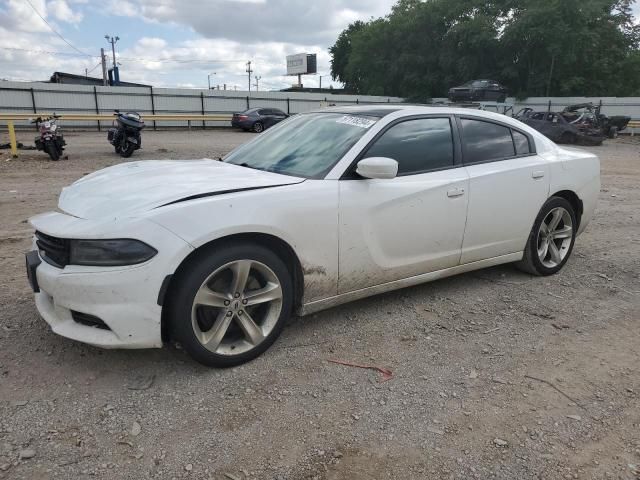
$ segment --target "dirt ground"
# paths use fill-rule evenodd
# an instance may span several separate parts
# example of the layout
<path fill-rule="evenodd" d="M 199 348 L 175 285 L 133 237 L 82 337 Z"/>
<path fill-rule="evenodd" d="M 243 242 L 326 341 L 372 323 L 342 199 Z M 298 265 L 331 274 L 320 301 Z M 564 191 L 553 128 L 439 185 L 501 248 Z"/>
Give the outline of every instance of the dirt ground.
<path fill-rule="evenodd" d="M 572 258 L 560 274 L 546 278 L 533 278 L 506 266 L 479 271 L 361 301 L 290 322 L 279 341 L 262 357 L 237 369 L 217 370 L 200 367 L 175 346 L 143 351 L 104 351 L 55 336 L 37 314 L 25 276 L 23 255 L 30 246 L 29 216 L 55 208 L 60 188 L 84 174 L 121 161 L 108 144 L 105 133 L 67 133 L 69 158 L 54 164 L 41 152 L 25 152 L 16 161 L 0 150 L 0 419 L 0 479 L 100 479 L 183 478 L 226 480 L 265 479 L 640 479 L 640 144 L 627 137 L 591 149 L 602 158 L 602 190 L 596 218 L 578 240 Z M 132 159 L 216 157 L 252 137 L 251 133 L 193 130 L 189 132 L 143 132 L 144 147 Z M 378 372 L 329 363 L 329 358 L 388 367 L 395 376 L 382 384 Z M 32 141 L 33 132 L 19 132 L 22 142 Z"/>

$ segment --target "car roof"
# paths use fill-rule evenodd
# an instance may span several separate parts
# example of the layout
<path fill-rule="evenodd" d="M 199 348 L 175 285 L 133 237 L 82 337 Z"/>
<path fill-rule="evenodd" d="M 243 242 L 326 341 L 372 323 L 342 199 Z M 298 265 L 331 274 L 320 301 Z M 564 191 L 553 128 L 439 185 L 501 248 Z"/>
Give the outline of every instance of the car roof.
<path fill-rule="evenodd" d="M 452 107 L 440 105 L 397 104 L 388 106 L 378 104 L 376 105 L 364 105 L 337 107 L 331 107 L 322 109 L 314 110 L 313 113 L 320 113 L 324 112 L 350 114 L 355 115 L 364 115 L 382 117 L 392 114 L 397 113 L 397 115 L 444 114 L 471 115 L 503 120 L 510 118 L 504 115 L 477 109 L 458 107 Z"/>

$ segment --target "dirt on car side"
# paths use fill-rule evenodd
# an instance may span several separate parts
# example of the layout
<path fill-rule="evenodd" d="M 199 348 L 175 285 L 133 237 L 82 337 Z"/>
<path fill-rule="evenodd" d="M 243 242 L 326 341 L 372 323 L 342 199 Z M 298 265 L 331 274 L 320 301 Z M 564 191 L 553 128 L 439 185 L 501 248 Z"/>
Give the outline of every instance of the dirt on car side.
<path fill-rule="evenodd" d="M 26 218 L 54 207 L 61 188 L 85 174 L 121 161 L 100 132 L 67 132 L 68 158 L 52 163 L 40 152 L 23 152 L 16 160 L 0 149 L 0 255 L 2 262 L 0 314 L 0 479 L 99 478 L 298 479 L 458 478 L 633 479 L 640 478 L 640 195 L 640 143 L 626 136 L 589 149 L 601 157 L 602 187 L 597 215 L 577 242 L 571 259 L 558 275 L 536 279 L 505 265 L 359 301 L 291 322 L 268 353 L 248 364 L 230 370 L 211 370 L 197 365 L 177 346 L 145 351 L 105 351 L 55 336 L 37 314 L 25 275 L 23 253 L 29 249 L 31 233 Z M 255 134 L 223 130 L 146 132 L 145 143 L 134 159 L 218 157 Z M 335 363 L 328 360 L 390 369 L 393 377 L 385 382 L 380 371 Z M 19 132 L 20 141 L 32 141 L 32 131 Z"/>

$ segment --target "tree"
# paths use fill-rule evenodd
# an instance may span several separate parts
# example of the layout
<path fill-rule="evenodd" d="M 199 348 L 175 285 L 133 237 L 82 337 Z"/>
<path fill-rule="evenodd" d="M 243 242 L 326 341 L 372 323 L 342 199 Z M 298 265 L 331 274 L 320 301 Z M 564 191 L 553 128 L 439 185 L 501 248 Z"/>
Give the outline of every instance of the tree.
<path fill-rule="evenodd" d="M 640 89 L 638 41 L 640 33 L 631 13 L 631 0 L 398 0 L 387 17 L 351 24 L 329 50 L 332 57 L 332 76 L 345 84 L 345 88 L 358 93 L 392 95 L 423 99 L 433 96 L 445 96 L 448 88 L 474 78 L 491 78 L 502 82 L 517 96 L 550 95 L 628 95 Z"/>

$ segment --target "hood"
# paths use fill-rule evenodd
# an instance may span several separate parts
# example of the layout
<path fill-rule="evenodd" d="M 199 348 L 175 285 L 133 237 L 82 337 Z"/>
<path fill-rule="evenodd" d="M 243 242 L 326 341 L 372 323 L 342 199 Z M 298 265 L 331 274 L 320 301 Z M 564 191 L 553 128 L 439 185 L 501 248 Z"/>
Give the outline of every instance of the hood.
<path fill-rule="evenodd" d="M 305 179 L 252 169 L 209 159 L 201 160 L 167 161 L 141 161 L 121 164 L 103 169 L 86 176 L 63 189 L 59 201 L 59 208 L 67 213 L 80 218 L 92 218 L 119 217 L 150 210 L 168 204 L 187 199 L 245 190 L 301 183 Z"/>

